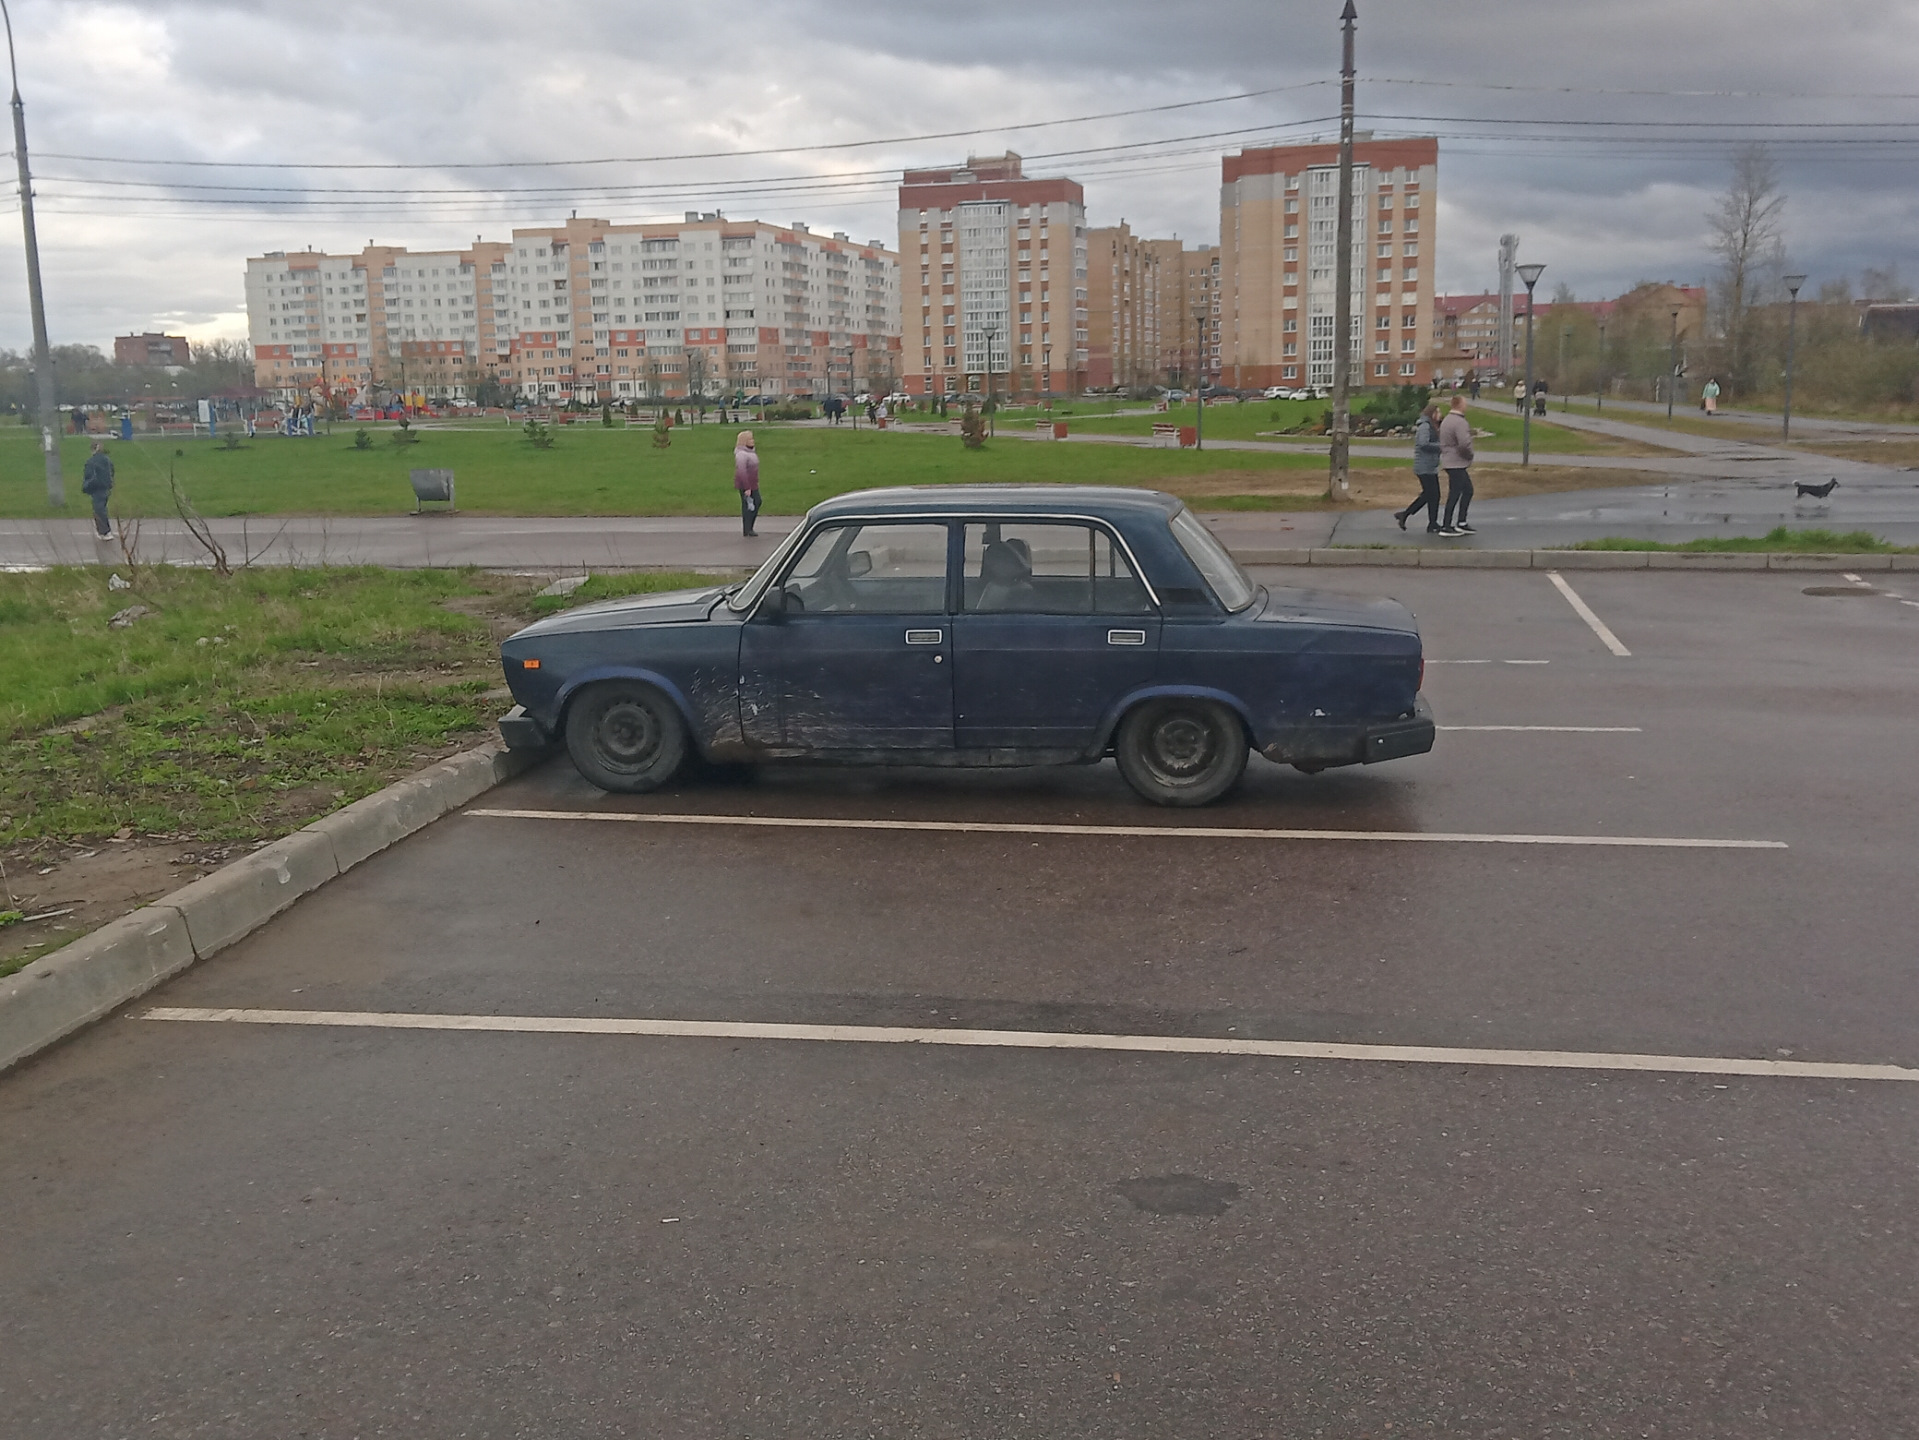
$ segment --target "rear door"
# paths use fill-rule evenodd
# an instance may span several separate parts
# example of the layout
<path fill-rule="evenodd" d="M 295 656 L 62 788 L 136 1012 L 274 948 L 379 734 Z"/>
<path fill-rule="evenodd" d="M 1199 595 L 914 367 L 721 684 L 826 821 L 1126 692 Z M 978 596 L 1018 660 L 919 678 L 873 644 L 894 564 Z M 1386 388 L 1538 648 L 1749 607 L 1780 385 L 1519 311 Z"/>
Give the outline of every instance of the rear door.
<path fill-rule="evenodd" d="M 1092 741 L 1102 718 L 1125 693 L 1153 679 L 1160 641 L 1160 614 L 1123 550 L 1103 527 L 1076 521 L 1008 521 L 967 523 L 963 535 L 961 611 L 953 617 L 956 744 L 961 748 L 1006 748 L 1083 751 Z"/>
<path fill-rule="evenodd" d="M 953 748 L 952 632 L 946 604 L 950 528 L 945 522 L 886 522 L 825 526 L 808 541 L 785 576 L 787 602 L 783 615 L 756 617 L 742 628 L 740 696 L 777 697 L 777 727 L 762 709 L 747 718 L 749 739 L 790 749 L 817 751 L 870 750 L 937 751 Z"/>

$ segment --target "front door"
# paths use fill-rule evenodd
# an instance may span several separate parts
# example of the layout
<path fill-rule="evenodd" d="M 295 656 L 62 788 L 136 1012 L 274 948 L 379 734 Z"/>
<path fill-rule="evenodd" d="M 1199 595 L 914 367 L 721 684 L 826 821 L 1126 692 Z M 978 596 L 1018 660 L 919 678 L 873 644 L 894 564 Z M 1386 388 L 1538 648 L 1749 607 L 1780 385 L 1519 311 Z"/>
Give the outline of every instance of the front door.
<path fill-rule="evenodd" d="M 776 697 L 777 722 L 761 708 L 746 718 L 748 739 L 785 750 L 807 752 L 863 750 L 936 751 L 953 747 L 952 628 L 946 611 L 948 527 L 944 522 L 851 522 L 823 527 L 810 538 L 784 577 L 785 604 L 780 615 L 758 615 L 742 629 L 740 696 Z"/>
<path fill-rule="evenodd" d="M 1008 521 L 965 526 L 960 613 L 954 617 L 956 742 L 961 749 L 1000 748 L 1082 751 L 1093 741 L 1101 718 L 1128 692 L 1151 681 L 1157 661 L 1161 620 L 1148 592 L 1106 530 L 1085 523 Z"/>

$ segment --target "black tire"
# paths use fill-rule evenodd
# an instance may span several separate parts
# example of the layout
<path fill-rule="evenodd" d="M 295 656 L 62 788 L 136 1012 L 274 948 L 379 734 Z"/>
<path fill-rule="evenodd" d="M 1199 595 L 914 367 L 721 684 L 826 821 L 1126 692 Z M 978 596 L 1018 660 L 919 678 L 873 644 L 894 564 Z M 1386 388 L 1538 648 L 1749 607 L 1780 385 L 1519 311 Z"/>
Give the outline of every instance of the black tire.
<path fill-rule="evenodd" d="M 1248 747 L 1245 731 L 1237 714 L 1221 703 L 1198 699 L 1172 698 L 1146 702 L 1128 713 L 1120 725 L 1114 748 L 1121 774 L 1140 796 L 1158 805 L 1201 806 L 1220 798 L 1238 782 L 1247 763 Z"/>
<path fill-rule="evenodd" d="M 609 681 L 590 686 L 570 703 L 565 726 L 566 747 L 578 771 L 593 784 L 611 792 L 640 793 L 658 789 L 682 769 L 688 753 L 686 728 L 672 702 L 655 687 L 636 681 Z"/>

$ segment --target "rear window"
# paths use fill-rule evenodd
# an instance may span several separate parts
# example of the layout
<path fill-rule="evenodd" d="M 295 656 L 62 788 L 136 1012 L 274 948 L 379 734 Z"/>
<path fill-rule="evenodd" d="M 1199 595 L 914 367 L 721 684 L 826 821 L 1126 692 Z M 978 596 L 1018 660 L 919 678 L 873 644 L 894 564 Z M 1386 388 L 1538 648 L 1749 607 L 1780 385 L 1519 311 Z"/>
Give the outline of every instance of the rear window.
<path fill-rule="evenodd" d="M 1204 578 L 1223 607 L 1229 612 L 1237 612 L 1251 604 L 1256 594 L 1255 585 L 1209 530 L 1188 510 L 1182 509 L 1170 521 L 1172 532 L 1182 549 Z"/>

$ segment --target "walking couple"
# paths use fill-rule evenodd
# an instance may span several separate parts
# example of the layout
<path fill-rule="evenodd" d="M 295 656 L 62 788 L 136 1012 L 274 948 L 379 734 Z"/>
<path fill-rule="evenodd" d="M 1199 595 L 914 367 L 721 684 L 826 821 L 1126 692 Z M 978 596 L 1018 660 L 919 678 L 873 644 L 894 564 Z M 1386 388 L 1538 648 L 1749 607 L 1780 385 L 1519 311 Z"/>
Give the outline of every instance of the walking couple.
<path fill-rule="evenodd" d="M 1427 533 L 1453 537 L 1476 533 L 1467 518 L 1474 491 L 1469 469 L 1474 457 L 1471 425 L 1466 413 L 1466 397 L 1454 394 L 1450 411 L 1441 422 L 1437 401 L 1426 406 L 1417 423 L 1414 448 L 1414 471 L 1422 494 L 1406 508 L 1393 514 L 1401 530 L 1406 530 L 1408 520 L 1424 508 L 1428 513 Z M 1449 480 L 1442 519 L 1438 472 L 1443 467 Z"/>

